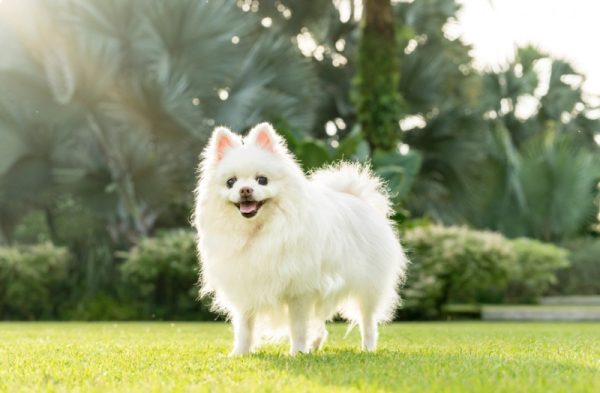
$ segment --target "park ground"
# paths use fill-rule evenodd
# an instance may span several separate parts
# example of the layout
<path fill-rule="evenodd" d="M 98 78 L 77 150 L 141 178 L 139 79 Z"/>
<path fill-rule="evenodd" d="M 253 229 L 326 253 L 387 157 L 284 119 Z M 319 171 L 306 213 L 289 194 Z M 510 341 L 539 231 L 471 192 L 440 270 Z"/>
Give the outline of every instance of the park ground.
<path fill-rule="evenodd" d="M 316 354 L 290 357 L 284 344 L 269 344 L 254 355 L 234 358 L 228 357 L 232 334 L 230 326 L 222 323 L 0 323 L 0 391 L 162 392 L 225 391 L 251 392 L 258 391 L 316 392 L 321 391 L 508 392 L 600 392 L 600 323 L 398 323 L 385 326 L 381 329 L 380 344 L 377 353 L 362 353 L 358 351 L 359 336 L 356 330 L 344 339 L 345 325 L 330 325 L 330 338 L 324 350 Z"/>

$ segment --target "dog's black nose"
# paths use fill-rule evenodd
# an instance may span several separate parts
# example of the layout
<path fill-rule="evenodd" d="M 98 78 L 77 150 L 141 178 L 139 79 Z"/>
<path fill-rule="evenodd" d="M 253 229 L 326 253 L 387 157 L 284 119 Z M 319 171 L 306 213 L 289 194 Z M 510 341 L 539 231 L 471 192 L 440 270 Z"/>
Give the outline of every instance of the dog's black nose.
<path fill-rule="evenodd" d="M 253 191 L 254 190 L 250 187 L 243 187 L 239 189 L 240 196 L 244 197 L 248 197 L 252 195 Z"/>

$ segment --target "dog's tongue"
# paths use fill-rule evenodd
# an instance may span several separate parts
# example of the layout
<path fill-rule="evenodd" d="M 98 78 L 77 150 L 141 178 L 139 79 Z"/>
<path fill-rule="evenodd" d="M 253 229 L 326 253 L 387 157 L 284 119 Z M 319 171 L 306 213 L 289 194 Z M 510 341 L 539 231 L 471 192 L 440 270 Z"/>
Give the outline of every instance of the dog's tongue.
<path fill-rule="evenodd" d="M 245 202 L 241 202 L 240 205 L 239 209 L 241 213 L 250 213 L 254 212 L 257 208 L 258 203 L 255 201 L 249 201 Z"/>

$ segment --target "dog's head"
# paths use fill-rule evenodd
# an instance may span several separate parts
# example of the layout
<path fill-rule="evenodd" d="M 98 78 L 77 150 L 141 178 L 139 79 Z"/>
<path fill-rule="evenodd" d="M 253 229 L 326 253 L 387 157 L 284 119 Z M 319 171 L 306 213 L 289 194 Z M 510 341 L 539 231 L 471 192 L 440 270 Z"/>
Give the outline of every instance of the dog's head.
<path fill-rule="evenodd" d="M 243 138 L 224 127 L 218 127 L 214 130 L 209 142 L 203 154 L 202 169 L 202 177 L 207 180 L 203 192 L 211 194 L 211 200 L 214 196 L 220 204 L 219 208 L 231 212 L 235 211 L 238 216 L 247 219 L 263 217 L 273 212 L 284 194 L 294 188 L 293 183 L 301 171 L 288 151 L 282 137 L 276 133 L 269 123 L 261 123 L 255 127 Z"/>

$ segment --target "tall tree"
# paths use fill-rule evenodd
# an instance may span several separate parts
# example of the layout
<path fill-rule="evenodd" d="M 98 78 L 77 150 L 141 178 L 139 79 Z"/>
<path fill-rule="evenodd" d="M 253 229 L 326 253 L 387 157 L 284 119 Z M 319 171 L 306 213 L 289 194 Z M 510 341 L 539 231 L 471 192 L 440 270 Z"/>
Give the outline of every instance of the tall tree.
<path fill-rule="evenodd" d="M 398 55 L 398 47 L 395 34 L 395 20 L 392 6 L 389 0 L 365 0 L 363 18 L 361 28 L 362 35 L 359 42 L 357 63 L 356 88 L 354 99 L 357 109 L 357 117 L 363 133 L 373 151 L 377 149 L 386 150 L 395 150 L 400 135 L 398 122 L 401 105 L 401 99 L 398 89 L 399 78 Z"/>
<path fill-rule="evenodd" d="M 600 148 L 594 141 L 594 136 L 600 126 L 600 121 L 593 116 L 594 107 L 586 98 L 582 88 L 583 76 L 578 74 L 568 62 L 554 59 L 534 47 L 529 46 L 517 49 L 514 59 L 501 70 L 483 74 L 484 94 L 480 104 L 493 138 L 488 147 L 489 157 L 479 169 L 480 175 L 475 198 L 469 198 L 470 204 L 464 214 L 470 224 L 500 231 L 510 236 L 527 236 L 549 241 L 559 241 L 588 232 L 598 210 L 593 201 L 598 192 L 597 185 L 600 178 L 599 156 Z"/>

